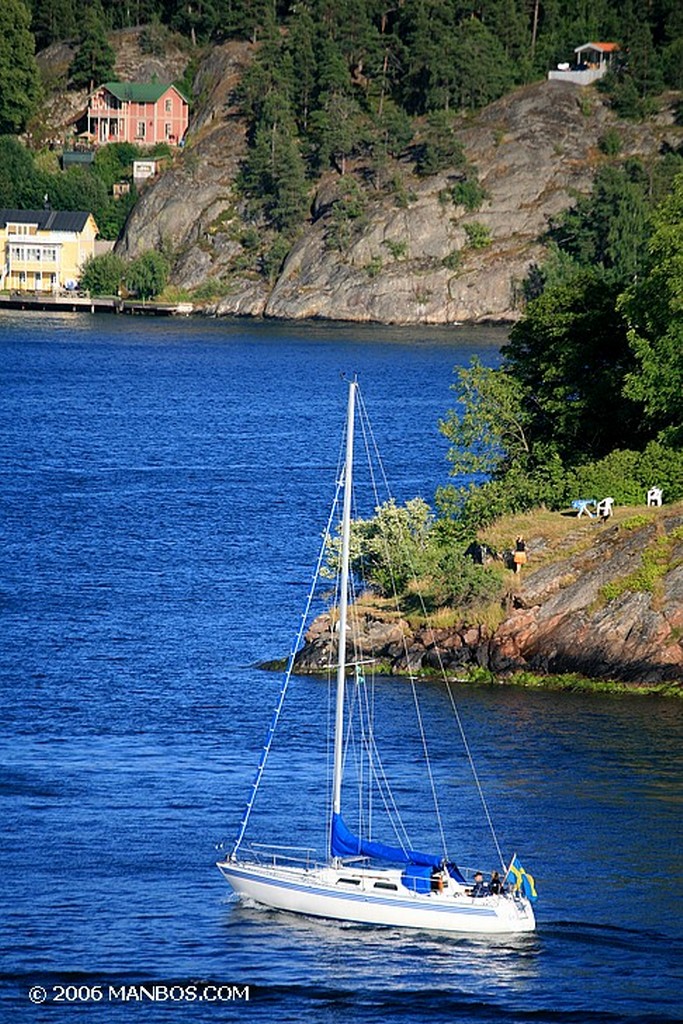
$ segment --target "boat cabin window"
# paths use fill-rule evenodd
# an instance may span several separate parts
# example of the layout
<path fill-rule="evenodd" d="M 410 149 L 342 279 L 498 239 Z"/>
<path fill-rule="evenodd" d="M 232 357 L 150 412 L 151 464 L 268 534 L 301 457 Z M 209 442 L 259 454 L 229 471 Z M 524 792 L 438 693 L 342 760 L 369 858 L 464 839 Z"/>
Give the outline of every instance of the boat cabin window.
<path fill-rule="evenodd" d="M 381 889 L 388 890 L 397 891 L 398 888 L 396 884 L 389 882 L 382 881 L 378 881 L 374 883 L 374 889 Z"/>
<path fill-rule="evenodd" d="M 360 885 L 360 878 L 344 877 L 340 877 L 338 880 L 338 884 L 343 884 L 356 885 L 356 886 Z"/>

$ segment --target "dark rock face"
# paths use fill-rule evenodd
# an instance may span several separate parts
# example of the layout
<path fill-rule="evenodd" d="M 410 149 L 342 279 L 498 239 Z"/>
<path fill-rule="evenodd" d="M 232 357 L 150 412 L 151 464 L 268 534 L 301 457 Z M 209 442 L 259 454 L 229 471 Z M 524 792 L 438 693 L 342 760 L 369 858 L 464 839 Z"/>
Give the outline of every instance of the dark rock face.
<path fill-rule="evenodd" d="M 396 674 L 443 668 L 450 676 L 468 666 L 479 665 L 500 674 L 526 669 L 543 674 L 580 673 L 588 677 L 614 679 L 635 683 L 683 681 L 683 513 L 663 510 L 656 520 L 633 529 L 600 526 L 593 544 L 587 549 L 527 573 L 510 603 L 510 612 L 493 634 L 482 626 L 461 625 L 446 629 L 421 628 L 413 632 L 406 621 L 385 622 L 357 606 L 349 618 L 363 658 L 375 658 Z M 315 620 L 295 661 L 298 671 L 321 671 L 332 665 L 336 656 L 336 637 L 329 614 Z M 667 569 L 649 576 L 644 567 L 649 553 L 656 552 Z"/>

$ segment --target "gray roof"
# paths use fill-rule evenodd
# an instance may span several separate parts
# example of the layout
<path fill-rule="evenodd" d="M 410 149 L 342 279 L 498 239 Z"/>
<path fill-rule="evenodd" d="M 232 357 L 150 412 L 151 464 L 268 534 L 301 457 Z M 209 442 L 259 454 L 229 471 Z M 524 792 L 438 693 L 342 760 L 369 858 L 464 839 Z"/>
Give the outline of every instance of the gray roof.
<path fill-rule="evenodd" d="M 25 223 L 36 224 L 40 230 L 48 230 L 72 232 L 77 233 L 82 231 L 90 215 L 89 211 L 57 211 L 49 209 L 32 210 L 0 209 L 0 227 L 6 227 L 8 222 L 15 223 Z"/>

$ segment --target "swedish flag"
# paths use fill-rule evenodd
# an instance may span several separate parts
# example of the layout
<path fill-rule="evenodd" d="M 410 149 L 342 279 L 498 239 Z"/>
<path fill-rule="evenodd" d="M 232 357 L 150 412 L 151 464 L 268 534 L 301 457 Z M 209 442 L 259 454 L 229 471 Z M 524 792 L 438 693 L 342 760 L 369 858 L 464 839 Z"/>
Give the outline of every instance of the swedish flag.
<path fill-rule="evenodd" d="M 536 890 L 533 876 L 524 870 L 515 853 L 508 869 L 508 875 L 513 876 L 514 880 L 513 890 L 517 891 L 521 890 L 524 896 L 526 896 L 529 900 L 534 901 L 538 898 Z"/>

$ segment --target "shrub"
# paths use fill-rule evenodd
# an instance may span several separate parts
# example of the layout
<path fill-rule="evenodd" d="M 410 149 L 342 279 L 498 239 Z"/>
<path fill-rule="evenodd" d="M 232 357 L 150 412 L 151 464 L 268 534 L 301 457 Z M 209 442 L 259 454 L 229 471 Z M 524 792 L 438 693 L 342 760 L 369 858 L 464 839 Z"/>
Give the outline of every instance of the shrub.
<path fill-rule="evenodd" d="M 394 260 L 398 260 L 404 257 L 407 252 L 407 242 L 390 239 L 384 239 L 383 244 L 388 250 Z"/>
<path fill-rule="evenodd" d="M 462 260 L 462 255 L 460 250 L 453 250 L 442 259 L 442 265 L 448 269 L 448 270 L 455 271 L 459 268 Z"/>
<path fill-rule="evenodd" d="M 605 155 L 612 156 L 616 156 L 621 152 L 622 146 L 622 139 L 620 133 L 614 128 L 609 128 L 600 138 L 598 144 L 600 149 Z"/>
<path fill-rule="evenodd" d="M 647 490 L 656 485 L 663 490 L 665 501 L 670 502 L 683 498 L 683 451 L 666 447 L 657 442 L 651 442 L 643 452 L 628 450 L 616 450 L 601 460 L 577 468 L 568 474 L 567 488 L 575 496 L 593 496 L 599 499 L 608 495 L 614 497 L 616 504 L 645 504 Z"/>
<path fill-rule="evenodd" d="M 487 197 L 487 193 L 476 177 L 470 177 L 458 182 L 451 188 L 450 193 L 452 201 L 456 206 L 463 206 L 469 212 L 474 212 L 479 209 L 484 201 Z"/>
<path fill-rule="evenodd" d="M 81 287 L 95 296 L 116 296 L 125 274 L 125 264 L 123 260 L 112 252 L 103 255 L 88 258 L 83 265 L 80 282 Z"/>
<path fill-rule="evenodd" d="M 474 249 L 479 249 L 484 248 L 491 244 L 491 233 L 489 228 L 485 225 L 479 222 L 474 221 L 464 225 L 464 229 L 467 236 L 467 242 L 468 246 Z"/>
<path fill-rule="evenodd" d="M 291 247 L 291 245 L 283 235 L 278 235 L 271 246 L 264 253 L 261 259 L 261 268 L 264 275 L 272 286 L 275 283 Z"/>
<path fill-rule="evenodd" d="M 130 264 L 126 273 L 126 284 L 129 290 L 142 299 L 152 298 L 160 294 L 165 287 L 169 271 L 169 265 L 167 260 L 161 253 L 154 251 L 148 251 Z"/>
<path fill-rule="evenodd" d="M 365 266 L 364 268 L 370 279 L 373 279 L 379 275 L 383 269 L 383 265 L 381 257 L 375 254 Z"/>

